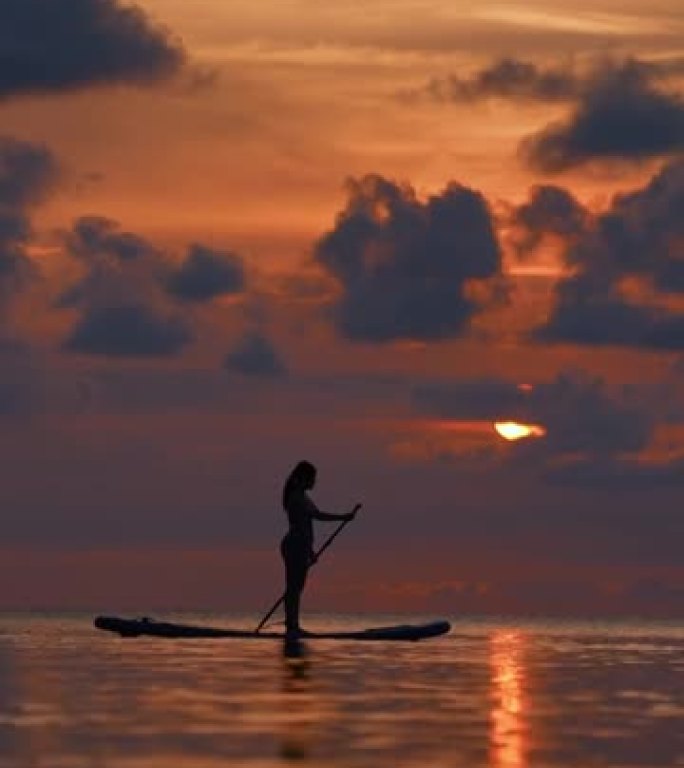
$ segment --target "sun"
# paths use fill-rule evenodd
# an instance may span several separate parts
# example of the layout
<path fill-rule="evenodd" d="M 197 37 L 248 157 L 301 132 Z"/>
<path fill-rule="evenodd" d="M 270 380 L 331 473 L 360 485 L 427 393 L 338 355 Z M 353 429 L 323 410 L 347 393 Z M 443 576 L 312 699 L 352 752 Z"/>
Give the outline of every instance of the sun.
<path fill-rule="evenodd" d="M 509 441 L 515 441 L 526 438 L 535 437 L 541 437 L 546 434 L 546 430 L 541 425 L 530 425 L 510 421 L 506 422 L 498 422 L 494 424 L 494 428 L 500 436 Z"/>

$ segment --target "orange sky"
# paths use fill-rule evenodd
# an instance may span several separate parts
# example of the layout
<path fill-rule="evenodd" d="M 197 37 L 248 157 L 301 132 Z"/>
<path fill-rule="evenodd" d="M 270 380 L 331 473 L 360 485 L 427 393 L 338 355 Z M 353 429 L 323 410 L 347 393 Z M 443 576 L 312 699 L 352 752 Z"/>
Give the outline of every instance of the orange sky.
<path fill-rule="evenodd" d="M 600 583 L 662 582 L 664 592 L 683 588 L 684 571 L 669 547 L 682 528 L 669 511 L 681 506 L 683 483 L 672 480 L 620 487 L 623 459 L 667 463 L 669 473 L 684 453 L 681 351 L 645 350 L 637 345 L 532 344 L 526 335 L 549 315 L 557 280 L 567 275 L 557 242 L 517 264 L 505 246 L 503 273 L 509 278 L 509 302 L 477 316 L 468 331 L 448 338 L 360 342 L 342 337 L 325 305 L 341 288 L 313 257 L 316 242 L 332 229 L 348 198 L 344 180 L 372 173 L 411 186 L 420 202 L 456 181 L 481 193 L 497 216 L 496 229 L 503 238 L 502 211 L 525 200 L 532 184 L 561 184 L 594 212 L 606 209 L 615 193 L 644 187 L 673 153 L 632 163 L 581 165 L 550 179 L 524 163 L 518 149 L 521 139 L 568 115 L 568 102 L 497 98 L 442 104 L 424 95 L 431 78 L 467 77 L 505 56 L 533 62 L 540 67 L 579 67 L 610 57 L 664 61 L 681 57 L 684 14 L 678 0 L 580 2 L 569 11 L 566 3 L 381 0 L 371 3 L 257 0 L 141 0 L 141 7 L 183 42 L 190 64 L 179 77 L 147 87 L 121 85 L 5 98 L 1 104 L 3 134 L 48 145 L 62 166 L 59 186 L 31 214 L 35 232 L 31 252 L 43 275 L 14 303 L 5 336 L 19 336 L 29 351 L 7 353 L 8 385 L 30 393 L 25 408 L 6 407 L 0 451 L 8 475 L 0 488 L 0 503 L 11 515 L 0 549 L 7 552 L 0 604 L 14 607 L 25 552 L 31 552 L 25 604 L 75 607 L 109 599 L 124 604 L 105 565 L 127 555 L 165 564 L 164 549 L 176 553 L 188 568 L 216 572 L 216 543 L 230 552 L 254 552 L 255 569 L 281 531 L 278 486 L 291 463 L 305 455 L 322 465 L 318 500 L 325 509 L 367 501 L 369 521 L 350 544 L 349 567 L 382 585 L 369 609 L 400 593 L 407 564 L 389 556 L 375 572 L 363 548 L 411 549 L 416 582 L 528 583 L 521 570 L 530 558 L 540 564 L 529 580 L 571 584 Z M 76 305 L 56 309 L 60 297 L 88 270 L 67 253 L 58 235 L 83 215 L 104 216 L 155 244 L 166 262 L 179 263 L 189 242 L 234 252 L 243 260 L 248 287 L 244 293 L 183 308 L 194 340 L 175 357 L 126 359 L 68 353 L 60 346 L 81 312 Z M 649 422 L 648 439 L 636 450 L 594 448 L 583 434 L 578 444 L 529 449 L 502 444 L 486 415 L 418 405 L 415 387 L 492 379 L 550 386 L 541 412 L 565 431 L 593 391 L 590 377 L 599 377 L 606 398 Z M 255 380 L 222 370 L 222 358 L 246 331 L 263 330 L 287 364 L 289 376 L 283 381 Z M 342 551 L 322 593 L 350 610 Z M 562 473 L 578 458 L 609 473 L 582 484 Z M 483 610 L 525 610 L 525 595 L 487 597 L 481 594 Z M 449 609 L 449 597 L 421 597 L 408 591 L 401 607 Z M 198 576 L 202 589 L 187 589 L 187 600 L 217 607 L 220 593 Z M 607 610 L 606 601 L 585 591 L 571 610 Z M 146 593 L 151 603 L 170 606 L 161 577 Z M 478 603 L 455 590 L 452 603 L 475 611 Z M 681 293 L 665 297 L 651 293 L 682 315 Z M 257 577 L 250 595 L 257 607 L 267 585 Z M 512 552 L 504 564 L 488 561 L 488 549 Z M 228 595 L 241 579 L 221 570 Z M 553 603 L 530 592 L 530 611 Z M 582 547 L 592 532 L 591 511 L 597 513 L 595 546 Z M 170 311 L 168 300 L 153 293 L 155 307 Z M 82 600 L 73 593 L 84 579 L 90 584 Z M 605 428 L 600 394 L 596 430 Z M 477 566 L 462 560 L 476 546 Z M 681 94 L 681 70 L 670 86 Z M 429 566 L 438 548 L 439 575 Z M 95 566 L 88 552 L 107 553 Z M 617 509 L 630 519 L 621 531 Z M 635 587 L 634 606 L 647 600 Z M 557 546 L 558 567 L 546 555 Z M 650 291 L 639 278 L 635 295 Z M 663 598 L 663 614 L 677 602 Z M 680 260 L 683 241 L 672 241 Z"/>
<path fill-rule="evenodd" d="M 4 130 L 47 141 L 66 158 L 71 182 L 54 203 L 54 221 L 88 210 L 103 211 L 134 229 L 178 240 L 200 237 L 247 248 L 265 238 L 263 221 L 269 221 L 270 256 L 295 237 L 298 249 L 329 225 L 340 203 L 343 178 L 373 171 L 411 182 L 420 193 L 435 191 L 451 179 L 465 180 L 490 196 L 521 200 L 534 177 L 517 163 L 514 150 L 520 137 L 563 111 L 556 106 L 491 102 L 474 106 L 406 105 L 397 95 L 424 84 L 428 78 L 470 69 L 501 56 L 525 55 L 546 62 L 606 54 L 661 55 L 676 50 L 681 23 L 675 2 L 650 4 L 647 15 L 639 6 L 606 2 L 600 10 L 592 2 L 568 15 L 562 4 L 480 3 L 476 9 L 466 3 L 378 1 L 371 11 L 352 3 L 325 7 L 309 0 L 284 5 L 276 2 L 207 2 L 191 4 L 167 0 L 147 0 L 142 5 L 184 40 L 198 69 L 216 71 L 216 82 L 196 88 L 181 83 L 153 91 L 124 89 L 18 100 L 3 107 Z M 649 174 L 640 168 L 618 178 L 582 173 L 572 178 L 572 187 L 587 200 L 633 185 Z M 103 176 L 97 183 L 81 180 L 87 174 Z"/>

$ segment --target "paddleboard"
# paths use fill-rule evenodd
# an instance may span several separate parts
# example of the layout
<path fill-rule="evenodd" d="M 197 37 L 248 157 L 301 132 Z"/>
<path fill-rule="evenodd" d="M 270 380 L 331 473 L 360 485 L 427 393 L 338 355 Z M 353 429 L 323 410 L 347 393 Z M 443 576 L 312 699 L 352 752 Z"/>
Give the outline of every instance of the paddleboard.
<path fill-rule="evenodd" d="M 179 624 L 158 621 L 148 618 L 134 619 L 106 616 L 99 616 L 94 621 L 94 626 L 100 630 L 112 632 L 126 638 L 146 637 L 171 638 L 242 639 L 285 639 L 284 632 L 268 631 L 257 632 L 248 630 L 227 629 Z M 404 641 L 416 641 L 439 636 L 450 632 L 450 624 L 444 620 L 421 624 L 412 624 L 372 628 L 355 631 L 339 631 L 308 633 L 300 639 L 307 640 Z"/>

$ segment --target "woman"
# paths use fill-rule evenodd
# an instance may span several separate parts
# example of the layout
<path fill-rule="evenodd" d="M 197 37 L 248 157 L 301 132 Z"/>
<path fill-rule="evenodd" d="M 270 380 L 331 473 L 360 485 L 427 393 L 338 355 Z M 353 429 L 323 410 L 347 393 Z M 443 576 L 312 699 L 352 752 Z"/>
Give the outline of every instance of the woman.
<path fill-rule="evenodd" d="M 289 529 L 281 544 L 281 553 L 285 564 L 286 582 L 285 606 L 287 636 L 298 636 L 304 634 L 299 624 L 299 615 L 300 599 L 306 580 L 308 569 L 315 561 L 313 546 L 313 520 L 332 521 L 343 521 L 353 519 L 361 505 L 357 505 L 352 512 L 345 514 L 333 514 L 320 511 L 306 493 L 314 487 L 316 479 L 316 469 L 309 461 L 300 461 L 290 474 L 283 488 L 282 503 L 288 517 Z"/>

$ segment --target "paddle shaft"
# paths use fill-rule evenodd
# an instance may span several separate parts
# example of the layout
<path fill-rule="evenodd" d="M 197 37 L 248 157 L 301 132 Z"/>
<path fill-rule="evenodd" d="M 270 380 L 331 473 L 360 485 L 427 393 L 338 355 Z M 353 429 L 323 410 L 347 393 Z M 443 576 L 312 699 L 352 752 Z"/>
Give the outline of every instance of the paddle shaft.
<path fill-rule="evenodd" d="M 338 535 L 353 518 L 353 516 L 343 521 L 314 555 L 314 563 L 318 561 L 323 552 L 330 546 Z M 287 593 L 288 592 L 284 592 L 275 603 L 269 611 L 263 618 L 257 627 L 255 631 L 257 634 L 261 630 L 271 617 L 284 601 Z"/>

